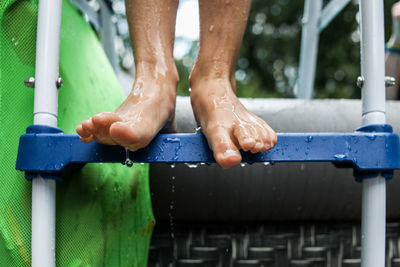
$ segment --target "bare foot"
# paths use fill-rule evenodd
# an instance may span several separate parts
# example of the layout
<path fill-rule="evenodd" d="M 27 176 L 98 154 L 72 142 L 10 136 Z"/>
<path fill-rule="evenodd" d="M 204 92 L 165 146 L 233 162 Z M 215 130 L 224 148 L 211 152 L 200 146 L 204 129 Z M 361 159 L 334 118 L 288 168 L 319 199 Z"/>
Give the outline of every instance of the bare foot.
<path fill-rule="evenodd" d="M 176 130 L 175 116 L 176 88 L 178 82 L 177 73 L 172 75 L 164 76 L 147 74 L 136 78 L 135 83 L 131 92 L 125 101 L 113 112 L 107 112 L 99 113 L 79 124 L 76 130 L 83 142 L 91 142 L 93 139 L 101 143 L 111 145 L 120 145 L 132 151 L 139 149 L 148 145 L 155 135 L 163 128 L 171 132 Z"/>
<path fill-rule="evenodd" d="M 191 101 L 194 113 L 197 120 L 200 124 L 216 160 L 219 165 L 224 168 L 232 167 L 238 164 L 241 160 L 240 149 L 254 153 L 261 152 L 265 152 L 273 147 L 277 142 L 277 137 L 275 133 L 268 124 L 246 109 L 236 96 L 232 88 L 230 79 L 226 78 L 212 78 L 200 77 L 197 79 L 191 75 Z"/>

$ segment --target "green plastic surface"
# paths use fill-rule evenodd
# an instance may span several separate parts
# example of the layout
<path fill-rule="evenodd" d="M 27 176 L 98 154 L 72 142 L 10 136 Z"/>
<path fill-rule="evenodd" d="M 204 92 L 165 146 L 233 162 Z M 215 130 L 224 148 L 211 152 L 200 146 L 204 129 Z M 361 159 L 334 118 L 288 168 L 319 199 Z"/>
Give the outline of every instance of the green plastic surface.
<path fill-rule="evenodd" d="M 148 179 L 148 166 L 135 165 L 131 170 L 120 164 L 89 164 L 80 171 L 70 172 L 66 181 L 57 185 L 56 224 L 56 266 L 146 266 L 149 245 L 154 222 L 151 206 Z M 33 89 L 24 86 L 23 80 L 34 76 L 37 12 L 37 1 L 0 0 L 0 197 L 0 262 L 0 266 L 30 266 L 31 250 L 30 242 L 31 234 L 31 183 L 24 179 L 24 174 L 15 170 L 15 164 L 19 137 L 33 121 Z M 74 133 L 78 122 L 100 111 L 111 111 L 121 103 L 124 97 L 117 80 L 94 32 L 71 3 L 66 0 L 63 4 L 60 56 L 60 74 L 64 84 L 59 91 L 59 103 L 58 126 L 67 133 Z"/>

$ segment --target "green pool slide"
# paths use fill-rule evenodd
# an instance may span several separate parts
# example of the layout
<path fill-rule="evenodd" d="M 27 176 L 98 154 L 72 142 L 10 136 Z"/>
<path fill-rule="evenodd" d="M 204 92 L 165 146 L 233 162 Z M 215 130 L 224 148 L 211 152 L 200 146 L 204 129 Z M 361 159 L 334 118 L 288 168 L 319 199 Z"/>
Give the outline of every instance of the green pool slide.
<path fill-rule="evenodd" d="M 119 164 L 87 164 L 82 170 L 69 172 L 64 182 L 57 184 L 56 221 L 56 266 L 146 266 L 151 234 L 155 224 L 150 201 L 148 165 L 135 165 L 132 169 Z M 31 183 L 24 179 L 24 174 L 15 170 L 15 164 L 19 137 L 33 121 L 33 89 L 25 86 L 23 81 L 34 75 L 37 13 L 38 1 L 18 0 L 0 0 L 0 197 L 0 266 L 30 266 L 31 250 Z M 59 90 L 58 126 L 67 133 L 74 133 L 77 123 L 98 112 L 114 110 L 125 97 L 95 33 L 69 1 L 65 0 L 63 5 L 60 52 L 60 74 L 64 84 Z"/>

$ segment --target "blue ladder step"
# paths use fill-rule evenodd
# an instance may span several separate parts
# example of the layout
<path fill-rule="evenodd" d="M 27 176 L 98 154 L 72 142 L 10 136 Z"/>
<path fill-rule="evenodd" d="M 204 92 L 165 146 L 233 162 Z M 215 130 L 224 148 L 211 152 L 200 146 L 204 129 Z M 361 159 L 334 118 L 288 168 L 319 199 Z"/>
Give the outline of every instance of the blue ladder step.
<path fill-rule="evenodd" d="M 379 171 L 400 169 L 400 148 L 398 135 L 393 133 L 391 125 L 370 125 L 361 128 L 352 133 L 278 133 L 278 144 L 272 149 L 264 153 L 253 154 L 249 152 L 242 152 L 243 162 L 249 163 L 264 162 L 326 162 L 341 163 L 360 171 Z M 108 146 L 93 142 L 88 144 L 81 142 L 77 134 L 64 134 L 61 129 L 38 125 L 32 125 L 27 128 L 27 134 L 21 135 L 16 167 L 19 170 L 31 173 L 56 173 L 62 171 L 69 165 L 99 162 L 126 162 L 126 153 L 123 147 L 116 146 Z M 189 134 L 181 134 L 159 134 L 146 148 L 133 152 L 129 152 L 129 157 L 133 162 L 156 163 L 214 163 L 215 160 L 206 140 L 201 133 Z"/>

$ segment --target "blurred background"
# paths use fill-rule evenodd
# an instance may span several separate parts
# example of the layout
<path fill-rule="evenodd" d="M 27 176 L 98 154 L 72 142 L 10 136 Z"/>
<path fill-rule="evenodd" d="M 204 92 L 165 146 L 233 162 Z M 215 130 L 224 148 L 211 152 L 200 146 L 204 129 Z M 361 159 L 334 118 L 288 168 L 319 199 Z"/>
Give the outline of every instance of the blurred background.
<path fill-rule="evenodd" d="M 237 94 L 241 97 L 293 98 L 297 96 L 295 86 L 298 73 L 301 35 L 301 20 L 303 15 L 304 1 L 274 0 L 253 0 L 248 23 L 237 64 L 236 78 L 238 83 Z M 360 98 L 361 91 L 356 85 L 356 80 L 360 72 L 360 38 L 358 30 L 358 0 L 353 0 L 320 34 L 315 85 L 314 98 Z M 198 48 L 199 27 L 198 0 L 181 0 L 177 16 L 176 35 L 174 54 L 181 81 L 177 93 L 182 96 L 189 95 L 189 88 L 188 77 L 196 56 Z M 128 26 L 125 15 L 125 6 L 123 0 L 113 0 L 111 5 L 116 26 L 115 47 L 119 56 L 121 69 L 120 80 L 125 90 L 129 92 L 134 76 L 134 60 L 129 38 Z M 389 39 L 392 27 L 391 18 L 391 6 L 397 1 L 391 0 L 385 0 L 385 39 Z M 100 6 L 96 0 L 92 0 L 88 3 L 95 8 Z M 325 5 L 330 1 L 324 0 Z"/>

